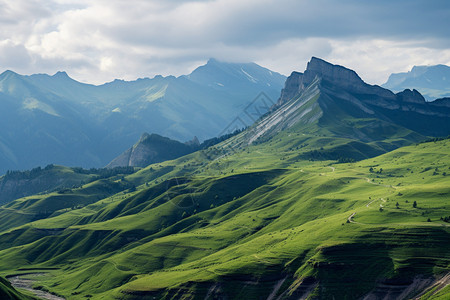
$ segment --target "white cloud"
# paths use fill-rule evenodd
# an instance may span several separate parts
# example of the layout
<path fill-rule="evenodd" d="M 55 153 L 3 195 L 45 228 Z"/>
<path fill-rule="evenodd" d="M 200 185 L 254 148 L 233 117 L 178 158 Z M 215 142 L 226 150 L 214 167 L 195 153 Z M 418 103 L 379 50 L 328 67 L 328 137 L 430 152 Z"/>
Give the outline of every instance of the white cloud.
<path fill-rule="evenodd" d="M 408 71 L 415 65 L 428 65 L 445 64 L 450 65 L 450 49 L 434 49 L 423 46 L 434 42 L 423 43 L 423 41 L 411 42 L 404 42 L 384 40 L 363 40 L 354 41 L 338 40 L 330 41 L 333 51 L 325 58 L 337 64 L 343 65 L 356 71 L 362 79 L 371 84 L 383 84 L 391 73 L 395 73 Z"/>
<path fill-rule="evenodd" d="M 262 0 L 160 1 L 134 0 L 129 1 L 109 0 L 56 0 L 52 1 L 26 0 L 0 0 L 0 70 L 8 68 L 26 74 L 40 72 L 54 73 L 58 70 L 65 70 L 75 79 L 87 82 L 100 83 L 118 78 L 131 80 L 140 77 L 151 77 L 157 74 L 168 75 L 179 75 L 188 73 L 197 65 L 204 62 L 210 57 L 232 61 L 255 61 L 276 71 L 287 74 L 294 70 L 302 71 L 311 56 L 318 56 L 354 69 L 369 82 L 382 83 L 391 72 L 403 71 L 415 64 L 449 63 L 448 50 L 450 32 L 447 26 L 442 26 L 442 17 L 450 16 L 447 1 L 438 1 L 431 7 L 426 0 L 411 0 L 407 8 L 398 1 L 381 0 L 370 4 L 352 0 L 339 1 L 333 0 L 306 1 L 290 0 Z"/>

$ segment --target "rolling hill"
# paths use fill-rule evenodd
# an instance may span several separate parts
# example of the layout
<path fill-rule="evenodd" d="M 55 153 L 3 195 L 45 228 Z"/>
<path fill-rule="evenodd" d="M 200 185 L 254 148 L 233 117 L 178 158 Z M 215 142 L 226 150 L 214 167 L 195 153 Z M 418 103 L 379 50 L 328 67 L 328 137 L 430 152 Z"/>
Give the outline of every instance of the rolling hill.
<path fill-rule="evenodd" d="M 450 255 L 448 251 L 450 236 L 450 211 L 448 207 L 450 162 L 449 139 L 435 138 L 427 142 L 418 142 L 430 136 L 448 135 L 449 114 L 441 103 L 428 103 L 413 91 L 396 94 L 380 87 L 367 85 L 351 70 L 313 58 L 304 73 L 294 72 L 288 79 L 277 105 L 248 128 L 212 146 L 175 159 L 152 164 L 131 174 L 100 179 L 60 194 L 56 192 L 17 199 L 0 208 L 0 276 L 35 272 L 48 274 L 37 279 L 37 284 L 45 289 L 70 299 L 317 299 L 446 299 L 450 294 Z"/>

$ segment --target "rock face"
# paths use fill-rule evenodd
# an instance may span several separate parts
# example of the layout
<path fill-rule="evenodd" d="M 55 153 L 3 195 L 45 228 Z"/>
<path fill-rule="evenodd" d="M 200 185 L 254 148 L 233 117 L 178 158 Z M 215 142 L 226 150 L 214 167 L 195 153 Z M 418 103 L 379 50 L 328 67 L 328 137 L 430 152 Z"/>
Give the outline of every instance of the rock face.
<path fill-rule="evenodd" d="M 415 89 L 411 90 L 409 89 L 405 89 L 405 90 L 396 94 L 399 101 L 406 102 L 422 104 L 425 104 L 426 101 L 424 97 Z"/>
<path fill-rule="evenodd" d="M 304 77 L 302 73 L 294 71 L 287 79 L 285 83 L 285 86 L 281 92 L 281 95 L 279 100 L 277 101 L 281 104 L 282 104 L 288 101 L 301 92 L 305 87 L 303 80 Z"/>
<path fill-rule="evenodd" d="M 395 94 L 388 90 L 375 85 L 369 85 L 364 82 L 355 71 L 352 70 L 339 65 L 334 65 L 319 58 L 313 57 L 308 63 L 307 68 L 304 73 L 294 72 L 287 78 L 285 86 L 278 101 L 278 105 L 281 105 L 285 103 L 293 97 L 301 92 L 318 77 L 323 81 L 329 84 L 346 90 L 352 93 L 361 94 L 377 95 L 390 100 L 395 100 Z"/>
<path fill-rule="evenodd" d="M 153 163 L 156 163 L 177 158 L 197 150 L 198 144 L 193 143 L 187 144 L 183 143 L 155 134 L 144 133 L 135 145 L 116 158 L 106 166 L 109 168 L 128 166 L 141 167 L 145 167 Z"/>
<path fill-rule="evenodd" d="M 399 93 L 395 94 L 389 90 L 376 85 L 370 85 L 364 82 L 354 71 L 339 65 L 334 65 L 319 58 L 313 57 L 307 65 L 307 68 L 304 73 L 294 72 L 287 78 L 285 85 L 277 104 L 278 107 L 282 105 L 297 95 L 301 94 L 316 78 L 320 78 L 322 91 L 327 91 L 336 95 L 339 94 L 339 98 L 349 101 L 356 105 L 365 112 L 373 112 L 373 107 L 379 107 L 384 109 L 395 110 L 412 111 L 427 115 L 432 115 L 444 117 L 448 115 L 447 111 L 440 111 L 437 107 L 450 107 L 450 98 L 443 98 L 433 102 L 427 102 L 420 92 L 415 89 L 406 89 Z"/>
<path fill-rule="evenodd" d="M 323 79 L 343 87 L 347 88 L 356 87 L 354 86 L 364 85 L 364 83 L 360 77 L 354 71 L 338 65 L 334 65 L 316 57 L 312 57 L 312 59 L 308 63 L 307 68 L 305 72 L 305 81 L 308 85 L 317 75 Z"/>
<path fill-rule="evenodd" d="M 364 82 L 354 71 L 338 65 L 331 64 L 321 59 L 313 57 L 309 63 L 304 73 L 294 72 L 287 79 L 278 102 L 271 109 L 271 114 L 254 126 L 254 134 L 248 138 L 249 143 L 272 136 L 281 130 L 295 126 L 309 126 L 317 121 L 317 128 L 326 129 L 339 136 L 347 138 L 353 138 L 359 141 L 379 141 L 385 139 L 390 135 L 398 137 L 403 135 L 405 143 L 418 142 L 428 136 L 446 136 L 450 134 L 450 98 L 445 98 L 427 103 L 419 91 L 407 89 L 397 94 L 389 90 L 376 85 L 370 85 Z M 363 125 L 355 125 L 364 119 Z M 411 130 L 408 134 L 404 135 L 406 129 Z M 357 123 L 349 122 L 352 118 Z"/>

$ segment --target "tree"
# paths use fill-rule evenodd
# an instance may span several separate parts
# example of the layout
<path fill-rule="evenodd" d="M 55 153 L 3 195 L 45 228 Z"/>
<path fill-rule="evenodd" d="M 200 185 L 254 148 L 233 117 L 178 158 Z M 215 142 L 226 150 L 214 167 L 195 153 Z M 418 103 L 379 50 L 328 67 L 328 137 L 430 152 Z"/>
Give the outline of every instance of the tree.
<path fill-rule="evenodd" d="M 396 206 L 396 208 L 399 209 L 399 203 L 397 201 Z"/>
<path fill-rule="evenodd" d="M 418 202 L 414 201 L 413 206 L 413 208 L 417 208 L 417 203 Z"/>

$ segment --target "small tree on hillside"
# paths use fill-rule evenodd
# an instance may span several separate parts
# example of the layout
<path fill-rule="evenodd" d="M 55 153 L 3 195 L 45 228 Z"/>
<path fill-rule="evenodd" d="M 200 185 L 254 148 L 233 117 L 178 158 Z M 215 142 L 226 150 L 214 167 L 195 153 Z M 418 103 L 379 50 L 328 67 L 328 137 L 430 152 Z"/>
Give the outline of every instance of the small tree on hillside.
<path fill-rule="evenodd" d="M 417 203 L 418 202 L 414 201 L 413 206 L 413 208 L 417 208 Z"/>

